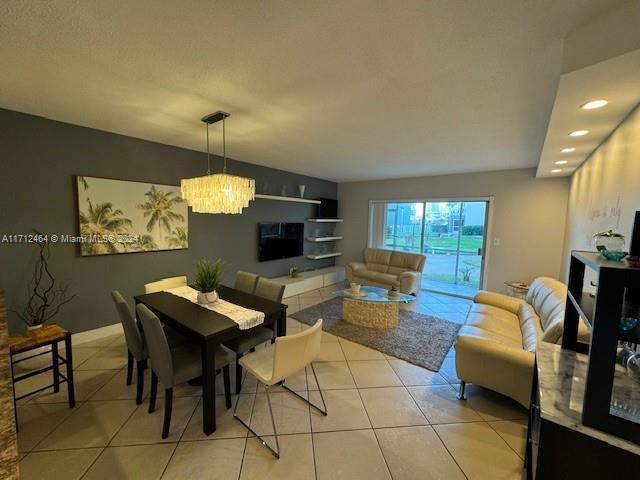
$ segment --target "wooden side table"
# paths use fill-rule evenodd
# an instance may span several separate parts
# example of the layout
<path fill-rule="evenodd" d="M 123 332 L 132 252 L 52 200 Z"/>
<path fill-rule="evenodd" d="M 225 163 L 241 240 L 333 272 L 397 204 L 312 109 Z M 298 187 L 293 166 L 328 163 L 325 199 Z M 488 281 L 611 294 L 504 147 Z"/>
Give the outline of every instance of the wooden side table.
<path fill-rule="evenodd" d="M 73 408 L 75 404 L 75 394 L 74 390 L 71 333 L 56 324 L 50 324 L 37 329 L 27 331 L 21 334 L 8 337 L 11 357 L 11 370 L 14 387 L 14 408 L 17 400 L 30 396 L 52 387 L 54 392 L 58 392 L 62 382 L 67 382 L 69 407 Z M 53 383 L 17 397 L 15 393 L 15 383 L 49 371 L 53 371 Z M 51 353 L 52 365 L 44 367 L 16 377 L 14 373 L 14 365 L 18 364 L 29 359 Z M 47 346 L 51 347 L 47 350 L 14 361 L 14 355 Z M 60 355 L 58 349 L 59 341 L 64 341 L 66 358 Z M 66 364 L 66 376 L 61 373 L 59 368 L 61 364 Z"/>

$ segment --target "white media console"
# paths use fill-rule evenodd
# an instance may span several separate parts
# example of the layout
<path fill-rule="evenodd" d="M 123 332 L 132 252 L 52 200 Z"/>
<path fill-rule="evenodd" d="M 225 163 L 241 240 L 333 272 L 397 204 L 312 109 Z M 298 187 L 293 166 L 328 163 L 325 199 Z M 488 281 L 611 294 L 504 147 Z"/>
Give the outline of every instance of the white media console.
<path fill-rule="evenodd" d="M 316 270 L 301 272 L 297 278 L 293 278 L 289 276 L 284 276 L 271 279 L 285 285 L 284 298 L 300 294 L 344 281 L 346 277 L 344 267 L 340 266 L 332 266 L 334 267 L 321 268 Z"/>

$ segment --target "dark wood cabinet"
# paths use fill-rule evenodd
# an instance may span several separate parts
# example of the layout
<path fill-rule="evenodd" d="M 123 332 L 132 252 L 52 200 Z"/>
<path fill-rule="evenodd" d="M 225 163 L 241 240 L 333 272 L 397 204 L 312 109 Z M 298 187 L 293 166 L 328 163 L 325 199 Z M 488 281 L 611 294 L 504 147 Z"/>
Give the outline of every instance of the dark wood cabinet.
<path fill-rule="evenodd" d="M 535 361 L 531 404 L 527 436 L 525 466 L 527 480 L 551 480 L 627 478 L 640 478 L 640 446 L 605 432 L 582 424 L 582 403 L 588 360 L 586 355 L 562 349 L 557 345 L 542 342 L 538 348 Z"/>

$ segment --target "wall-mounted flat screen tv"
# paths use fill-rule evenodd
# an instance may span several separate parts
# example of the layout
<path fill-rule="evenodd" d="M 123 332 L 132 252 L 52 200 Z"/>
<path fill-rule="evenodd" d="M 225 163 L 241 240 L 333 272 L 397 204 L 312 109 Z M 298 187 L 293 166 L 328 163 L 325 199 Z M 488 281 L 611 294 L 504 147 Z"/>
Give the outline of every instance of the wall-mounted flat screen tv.
<path fill-rule="evenodd" d="M 259 261 L 265 261 L 295 257 L 303 255 L 304 233 L 304 223 L 258 223 L 258 229 L 259 233 L 258 238 L 259 243 L 258 247 Z"/>

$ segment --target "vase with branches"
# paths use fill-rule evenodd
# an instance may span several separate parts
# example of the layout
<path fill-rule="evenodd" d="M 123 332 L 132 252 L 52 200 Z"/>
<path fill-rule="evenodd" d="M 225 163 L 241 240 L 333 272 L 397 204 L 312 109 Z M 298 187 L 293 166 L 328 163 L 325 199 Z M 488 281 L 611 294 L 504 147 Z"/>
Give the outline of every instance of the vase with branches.
<path fill-rule="evenodd" d="M 218 294 L 216 290 L 222 285 L 222 273 L 223 263 L 220 258 L 214 262 L 207 259 L 202 259 L 196 263 L 196 277 L 193 286 L 199 292 L 197 298 L 198 303 L 205 304 L 212 303 L 218 300 Z"/>
<path fill-rule="evenodd" d="M 55 317 L 63 306 L 73 300 L 76 294 L 70 294 L 68 284 L 61 284 L 53 275 L 50 270 L 49 263 L 51 252 L 49 242 L 40 232 L 34 230 L 38 239 L 35 243 L 38 249 L 38 255 L 31 280 L 28 284 L 26 298 L 21 308 L 8 310 L 14 313 L 31 329 L 38 328 Z"/>

